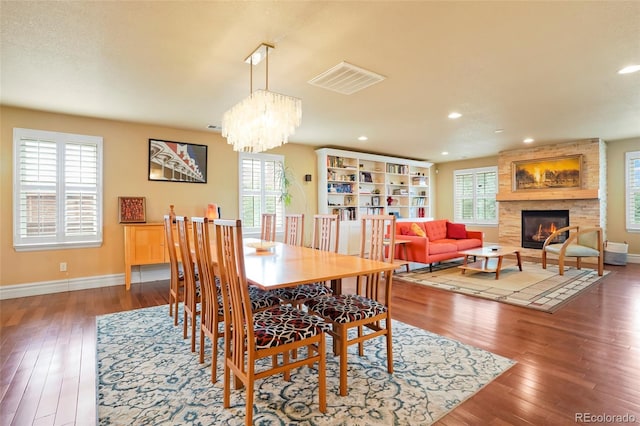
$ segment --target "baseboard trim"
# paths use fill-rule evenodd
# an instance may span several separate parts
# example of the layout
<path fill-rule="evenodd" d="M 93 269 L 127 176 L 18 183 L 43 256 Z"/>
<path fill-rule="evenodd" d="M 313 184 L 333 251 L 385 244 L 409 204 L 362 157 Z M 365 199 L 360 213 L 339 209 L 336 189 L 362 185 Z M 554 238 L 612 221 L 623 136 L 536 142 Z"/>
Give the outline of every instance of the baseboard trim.
<path fill-rule="evenodd" d="M 124 286 L 124 273 L 117 274 L 48 281 L 2 286 L 0 288 L 0 300 L 10 299 L 63 292 L 90 289 L 120 285 Z M 146 266 L 134 267 L 132 273 L 132 284 L 137 283 L 162 280 L 166 280 L 170 278 L 169 269 L 166 265 L 150 265 Z"/>

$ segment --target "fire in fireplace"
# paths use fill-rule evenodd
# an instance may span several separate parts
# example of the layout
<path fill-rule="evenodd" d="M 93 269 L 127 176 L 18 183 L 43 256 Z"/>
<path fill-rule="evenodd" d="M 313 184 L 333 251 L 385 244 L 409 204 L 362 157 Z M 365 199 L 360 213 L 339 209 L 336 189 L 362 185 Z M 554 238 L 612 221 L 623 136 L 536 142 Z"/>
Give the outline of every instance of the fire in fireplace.
<path fill-rule="evenodd" d="M 547 237 L 560 228 L 569 226 L 569 210 L 522 210 L 521 215 L 522 220 L 521 233 L 522 248 L 528 248 L 541 249 Z M 565 241 L 568 236 L 568 232 L 564 232 L 556 237 L 554 242 L 561 243 Z"/>

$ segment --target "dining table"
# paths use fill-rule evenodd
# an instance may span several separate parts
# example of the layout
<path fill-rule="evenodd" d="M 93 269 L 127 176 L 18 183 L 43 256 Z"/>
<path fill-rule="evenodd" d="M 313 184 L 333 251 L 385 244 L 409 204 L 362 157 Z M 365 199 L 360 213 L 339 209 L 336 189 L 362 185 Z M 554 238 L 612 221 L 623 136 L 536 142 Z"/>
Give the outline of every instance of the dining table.
<path fill-rule="evenodd" d="M 392 280 L 393 270 L 399 266 L 392 262 L 383 262 L 350 255 L 318 250 L 308 247 L 288 245 L 280 242 L 270 242 L 264 245 L 267 249 L 257 249 L 253 247 L 257 244 L 266 243 L 254 238 L 243 238 L 243 246 L 246 275 L 248 282 L 264 290 L 289 287 L 305 284 L 330 281 L 334 294 L 340 294 L 342 279 L 383 272 L 386 280 Z"/>

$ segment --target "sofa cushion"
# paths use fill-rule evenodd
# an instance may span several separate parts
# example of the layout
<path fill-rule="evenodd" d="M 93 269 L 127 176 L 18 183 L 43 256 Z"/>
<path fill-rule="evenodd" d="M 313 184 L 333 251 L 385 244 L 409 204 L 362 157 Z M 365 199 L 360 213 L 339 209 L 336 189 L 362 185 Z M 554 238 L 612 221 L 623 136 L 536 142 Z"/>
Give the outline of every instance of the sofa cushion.
<path fill-rule="evenodd" d="M 407 235 L 413 235 L 422 237 L 426 237 L 426 235 L 423 229 L 415 222 L 411 224 L 409 234 Z"/>
<path fill-rule="evenodd" d="M 431 255 L 455 252 L 458 250 L 455 244 L 444 241 L 431 241 L 429 245 L 429 255 Z"/>
<path fill-rule="evenodd" d="M 447 238 L 452 239 L 463 239 L 467 237 L 465 224 L 460 224 L 449 222 L 446 223 L 447 231 Z"/>
<path fill-rule="evenodd" d="M 469 238 L 471 239 L 466 239 L 452 240 L 455 245 L 457 246 L 457 251 L 461 251 L 474 248 L 478 248 L 482 246 L 482 241 L 478 239 L 474 238 Z"/>
<path fill-rule="evenodd" d="M 445 239 L 447 235 L 446 220 L 436 220 L 432 221 L 424 222 L 424 228 L 428 237 L 430 241 L 434 241 L 438 240 Z"/>
<path fill-rule="evenodd" d="M 410 230 L 410 226 L 408 225 L 403 225 L 405 224 L 398 226 L 398 233 L 401 235 L 411 235 L 409 234 Z"/>

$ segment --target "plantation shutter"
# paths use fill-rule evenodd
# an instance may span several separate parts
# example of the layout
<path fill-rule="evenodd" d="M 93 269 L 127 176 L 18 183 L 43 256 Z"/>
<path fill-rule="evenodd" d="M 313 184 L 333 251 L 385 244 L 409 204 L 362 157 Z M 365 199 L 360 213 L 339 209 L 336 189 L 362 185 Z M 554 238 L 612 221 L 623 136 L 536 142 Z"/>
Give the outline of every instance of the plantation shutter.
<path fill-rule="evenodd" d="M 484 168 L 460 170 L 454 171 L 454 221 L 467 223 L 490 224 L 497 223 L 496 193 L 497 193 L 497 167 L 488 167 Z"/>
<path fill-rule="evenodd" d="M 627 230 L 640 230 L 640 151 L 626 152 L 626 226 Z"/>
<path fill-rule="evenodd" d="M 281 185 L 284 157 L 280 155 L 240 153 L 240 184 L 241 216 L 244 228 L 247 232 L 256 233 L 260 231 L 262 213 L 276 213 L 276 229 L 282 229 L 284 209 L 281 197 Z"/>
<path fill-rule="evenodd" d="M 102 241 L 102 203 L 101 160 L 102 138 L 96 137 L 15 128 L 14 133 L 14 246 L 18 250 L 27 250 L 53 248 L 99 246 Z"/>

